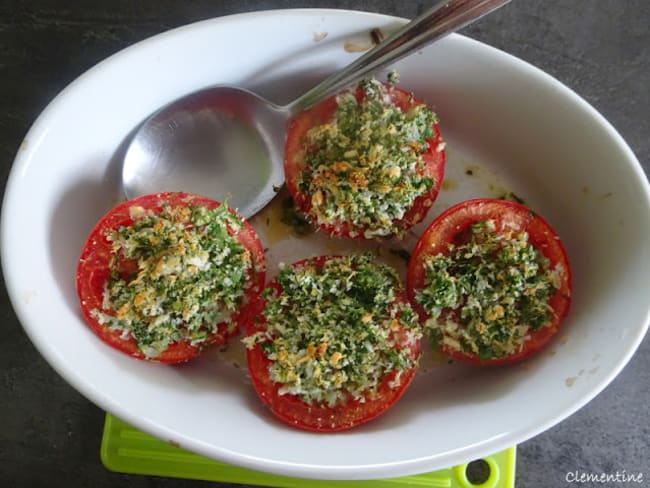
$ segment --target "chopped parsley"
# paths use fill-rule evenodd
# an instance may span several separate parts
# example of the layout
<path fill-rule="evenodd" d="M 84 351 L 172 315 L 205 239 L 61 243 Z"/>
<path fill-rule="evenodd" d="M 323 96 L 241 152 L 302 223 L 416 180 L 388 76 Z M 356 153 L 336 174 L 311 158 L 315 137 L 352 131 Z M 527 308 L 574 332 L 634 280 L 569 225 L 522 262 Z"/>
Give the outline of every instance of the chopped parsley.
<path fill-rule="evenodd" d="M 559 286 L 559 269 L 552 270 L 548 260 L 528 242 L 527 232 L 495 232 L 495 221 L 487 220 L 471 225 L 465 243 L 457 245 L 450 244 L 448 253 L 429 256 L 424 260 L 425 284 L 416 294 L 416 301 L 426 310 L 430 317 L 425 324 L 425 331 L 434 341 L 451 349 L 477 356 L 482 360 L 504 357 L 519 351 L 528 338 L 531 331 L 537 331 L 551 324 L 552 310 L 548 302 Z"/>
<path fill-rule="evenodd" d="M 398 293 L 401 288 L 396 272 L 386 265 L 374 263 L 370 254 L 329 258 L 322 264 L 313 261 L 299 267 L 283 267 L 276 279 L 281 290 L 270 287 L 265 290 L 266 305 L 263 311 L 266 330 L 254 334 L 244 339 L 248 348 L 258 343 L 270 361 L 269 374 L 272 381 L 282 384 L 279 393 L 296 395 L 305 402 L 333 406 L 338 402 L 354 399 L 362 401 L 375 395 L 379 386 L 391 373 L 397 372 L 390 386 L 395 388 L 400 385 L 400 374 L 416 366 L 410 347 L 420 339 L 421 333 L 416 314 L 406 302 L 398 299 Z"/>
<path fill-rule="evenodd" d="M 112 242 L 112 256 L 109 264 L 110 278 L 105 286 L 102 310 L 94 309 L 91 313 L 102 324 L 123 332 L 123 338 L 133 337 L 139 350 L 148 358 L 155 358 L 171 344 L 178 341 L 188 341 L 195 345 L 201 345 L 217 331 L 217 325 L 227 321 L 238 308 L 247 286 L 247 278 L 252 265 L 251 253 L 228 230 L 241 228 L 242 222 L 229 212 L 225 204 L 212 210 L 202 206 L 164 206 L 158 214 L 138 206 L 130 207 L 133 224 L 108 232 L 106 238 Z"/>
<path fill-rule="evenodd" d="M 434 184 L 433 178 L 425 175 L 425 162 L 422 157 L 429 149 L 428 140 L 435 136 L 433 126 L 437 121 L 436 115 L 424 104 L 415 105 L 405 112 L 392 100 L 392 85 L 386 85 L 374 79 L 366 79 L 359 84 L 365 95 L 359 102 L 354 91 L 347 91 L 337 96 L 337 107 L 333 120 L 309 129 L 303 142 L 305 149 L 305 167 L 299 189 L 311 198 L 310 217 L 319 225 L 351 224 L 353 237 L 360 235 L 366 238 L 385 236 L 401 232 L 395 222 L 403 218 L 417 198 L 427 193 Z M 397 79 L 395 73 L 391 78 L 392 83 Z"/>

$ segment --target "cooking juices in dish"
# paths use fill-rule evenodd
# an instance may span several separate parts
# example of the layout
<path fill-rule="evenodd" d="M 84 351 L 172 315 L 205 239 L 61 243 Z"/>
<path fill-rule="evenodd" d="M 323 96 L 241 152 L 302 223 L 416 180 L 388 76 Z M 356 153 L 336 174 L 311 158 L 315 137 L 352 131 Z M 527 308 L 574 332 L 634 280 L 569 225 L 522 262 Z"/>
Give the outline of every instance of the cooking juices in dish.
<path fill-rule="evenodd" d="M 224 344 L 238 329 L 241 309 L 261 290 L 265 277 L 265 260 L 261 243 L 252 227 L 225 205 L 202 197 L 180 193 L 162 193 L 140 197 L 121 204 L 107 213 L 92 231 L 83 248 L 77 270 L 77 289 L 84 317 L 96 334 L 109 345 L 136 358 L 172 363 L 187 361 L 198 355 L 205 346 Z"/>
<path fill-rule="evenodd" d="M 363 80 L 355 89 L 343 92 L 297 115 L 290 121 L 285 150 L 285 164 L 286 184 L 298 207 L 315 226 L 335 236 L 369 239 L 399 234 L 423 219 L 438 194 L 444 174 L 445 154 L 435 114 L 411 94 L 389 83 L 384 84 L 374 79 Z"/>
<path fill-rule="evenodd" d="M 393 405 L 407 388 L 415 372 L 420 350 L 421 328 L 401 286 L 396 272 L 388 266 L 374 262 L 370 254 L 346 256 L 324 256 L 300 261 L 290 266 L 285 266 L 259 297 L 247 327 L 248 367 L 255 389 L 262 400 L 278 418 L 298 428 L 316 431 L 337 431 L 351 428 L 376 417 Z"/>
<path fill-rule="evenodd" d="M 460 360 L 483 364 L 500 364 L 520 360 L 536 352 L 546 344 L 557 331 L 561 321 L 567 315 L 571 294 L 571 278 L 568 260 L 558 236 L 542 218 L 526 207 L 514 202 L 490 199 L 476 199 L 455 205 L 436 218 L 419 239 L 409 263 L 407 283 L 409 297 L 424 322 L 425 333 L 449 355 Z"/>

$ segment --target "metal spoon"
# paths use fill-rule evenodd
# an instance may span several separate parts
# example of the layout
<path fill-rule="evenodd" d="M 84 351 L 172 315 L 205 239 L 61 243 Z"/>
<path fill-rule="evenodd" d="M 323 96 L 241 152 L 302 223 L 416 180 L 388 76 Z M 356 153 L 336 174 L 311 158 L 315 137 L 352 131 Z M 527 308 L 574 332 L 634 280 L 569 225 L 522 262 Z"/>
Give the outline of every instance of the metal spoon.
<path fill-rule="evenodd" d="M 283 158 L 286 125 L 291 116 L 314 105 L 345 88 L 366 75 L 476 20 L 511 0 L 439 0 L 429 9 L 339 72 L 334 74 L 288 105 L 278 106 L 245 89 L 231 86 L 215 86 L 188 95 L 175 101 L 153 114 L 136 130 L 125 154 L 122 176 L 123 188 L 127 198 L 163 191 L 182 191 L 199 194 L 221 201 L 225 200 L 247 218 L 261 210 L 273 197 L 284 181 Z"/>

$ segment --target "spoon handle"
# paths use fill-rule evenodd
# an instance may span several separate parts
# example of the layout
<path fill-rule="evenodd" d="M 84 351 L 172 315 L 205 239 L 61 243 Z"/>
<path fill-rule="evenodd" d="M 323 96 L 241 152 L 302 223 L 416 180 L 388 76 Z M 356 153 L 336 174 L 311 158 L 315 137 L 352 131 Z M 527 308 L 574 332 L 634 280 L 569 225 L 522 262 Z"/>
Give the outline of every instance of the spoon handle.
<path fill-rule="evenodd" d="M 438 0 L 432 7 L 387 38 L 375 47 L 357 59 L 342 70 L 329 77 L 287 106 L 286 109 L 292 114 L 302 111 L 335 94 L 369 73 L 378 69 L 409 54 L 415 50 L 471 23 L 505 4 L 511 0 Z"/>

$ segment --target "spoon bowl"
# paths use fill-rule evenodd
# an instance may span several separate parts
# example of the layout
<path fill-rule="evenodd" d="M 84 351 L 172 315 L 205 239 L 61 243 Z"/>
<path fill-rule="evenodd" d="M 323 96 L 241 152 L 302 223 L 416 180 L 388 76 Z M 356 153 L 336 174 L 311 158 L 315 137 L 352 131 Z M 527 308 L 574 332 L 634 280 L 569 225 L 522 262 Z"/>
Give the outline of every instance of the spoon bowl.
<path fill-rule="evenodd" d="M 460 28 L 473 22 L 511 0 L 438 0 L 433 6 L 343 69 L 329 77 L 288 105 L 279 106 L 245 89 L 231 86 L 215 86 L 185 96 L 164 107 L 145 120 L 137 130 L 126 151 L 122 175 L 123 190 L 127 199 L 146 194 L 165 191 L 181 191 L 202 195 L 227 203 L 248 219 L 271 201 L 277 190 L 284 183 L 283 152 L 287 122 L 291 116 L 318 103 L 369 74 Z"/>
<path fill-rule="evenodd" d="M 160 109 L 144 122 L 135 133 L 125 155 L 122 177 L 124 190 L 128 198 L 155 192 L 184 190 L 225 201 L 246 216 L 253 215 L 268 203 L 285 179 L 282 169 L 283 139 L 288 112 L 247 90 L 231 86 L 215 86 L 185 96 Z"/>

